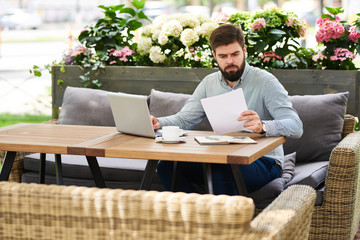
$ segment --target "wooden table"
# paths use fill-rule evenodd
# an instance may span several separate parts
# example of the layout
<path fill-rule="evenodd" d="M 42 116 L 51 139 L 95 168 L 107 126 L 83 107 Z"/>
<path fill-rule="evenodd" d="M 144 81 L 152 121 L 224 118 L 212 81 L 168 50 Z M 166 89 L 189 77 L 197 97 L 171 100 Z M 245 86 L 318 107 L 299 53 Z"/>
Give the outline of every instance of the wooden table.
<path fill-rule="evenodd" d="M 211 163 L 230 164 L 233 174 L 241 174 L 238 167 L 232 167 L 241 164 L 248 165 L 285 142 L 285 137 L 264 137 L 258 134 L 233 133 L 229 135 L 237 136 L 243 135 L 252 137 L 257 143 L 253 144 L 209 145 L 200 145 L 194 140 L 194 136 L 198 136 L 213 135 L 213 132 L 205 131 L 187 131 L 186 142 L 175 144 L 156 143 L 154 139 L 129 135 L 118 133 L 114 127 L 83 126 L 77 125 L 33 124 L 17 124 L 11 126 L 0 128 L 0 150 L 7 151 L 0 174 L 0 180 L 7 180 L 13 163 L 16 152 L 31 152 L 61 154 L 85 155 L 87 159 L 97 185 L 105 186 L 96 158 L 97 157 L 131 158 L 138 159 L 149 159 L 141 186 L 141 188 L 148 189 L 151 183 L 151 180 L 159 160 L 182 162 L 195 162 L 204 163 L 205 168 L 208 168 L 206 172 L 208 179 L 209 192 L 212 192 L 211 171 L 209 171 Z M 241 179 L 235 182 L 241 193 L 246 194 L 246 189 L 242 191 L 244 184 L 241 177 L 233 179 Z"/>

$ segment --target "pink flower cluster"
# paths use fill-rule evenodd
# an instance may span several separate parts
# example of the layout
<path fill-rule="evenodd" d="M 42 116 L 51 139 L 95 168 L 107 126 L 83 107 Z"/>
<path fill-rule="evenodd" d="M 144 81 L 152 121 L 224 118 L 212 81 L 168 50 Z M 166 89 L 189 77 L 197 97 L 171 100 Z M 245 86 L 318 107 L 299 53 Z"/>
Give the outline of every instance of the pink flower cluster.
<path fill-rule="evenodd" d="M 337 48 L 334 50 L 334 54 L 336 55 L 330 57 L 331 60 L 334 61 L 338 60 L 343 61 L 347 60 L 348 59 L 353 59 L 357 56 L 356 55 L 347 49 L 343 48 Z"/>
<path fill-rule="evenodd" d="M 251 30 L 260 30 L 260 29 L 265 27 L 266 25 L 266 20 L 263 18 L 259 18 L 255 20 L 251 28 Z"/>
<path fill-rule="evenodd" d="M 286 25 L 289 27 L 300 27 L 299 34 L 304 37 L 306 33 L 306 27 L 304 26 L 303 25 L 299 20 L 293 17 L 288 17 L 288 19 L 286 21 Z"/>
<path fill-rule="evenodd" d="M 280 60 L 282 59 L 281 56 L 277 55 L 274 51 L 267 51 L 269 52 L 265 52 L 261 57 L 262 60 L 263 58 L 263 62 L 270 62 L 272 60 L 276 60 L 276 59 Z"/>
<path fill-rule="evenodd" d="M 328 18 L 326 18 L 322 19 L 321 16 L 316 22 L 317 26 L 319 26 L 319 27 L 326 21 L 334 21 Z M 335 16 L 335 21 L 340 21 L 340 18 L 337 16 Z"/>
<path fill-rule="evenodd" d="M 75 57 L 86 52 L 89 49 L 83 46 L 77 46 L 73 51 L 71 48 L 70 52 L 70 56 L 73 57 Z"/>
<path fill-rule="evenodd" d="M 334 22 L 334 21 L 328 19 L 328 20 L 322 22 L 318 31 L 316 34 L 316 41 L 319 43 L 325 42 L 329 42 L 332 39 L 337 39 L 341 37 L 341 35 L 345 33 L 345 30 L 342 24 L 338 22 Z"/>
<path fill-rule="evenodd" d="M 312 56 L 312 60 L 316 62 L 319 60 L 321 60 L 321 61 L 325 59 L 327 59 L 327 58 L 322 52 L 318 52 L 317 54 Z"/>
<path fill-rule="evenodd" d="M 360 32 L 359 34 L 356 30 L 356 26 L 352 26 L 349 30 L 349 34 L 348 37 L 351 41 L 356 42 L 357 42 L 360 37 Z"/>
<path fill-rule="evenodd" d="M 115 49 L 111 49 L 109 55 L 110 56 L 118 57 L 120 61 L 126 62 L 128 61 L 127 56 L 130 56 L 135 52 L 132 50 L 127 46 L 120 50 Z M 116 61 L 115 60 L 108 63 L 111 65 L 116 63 Z"/>

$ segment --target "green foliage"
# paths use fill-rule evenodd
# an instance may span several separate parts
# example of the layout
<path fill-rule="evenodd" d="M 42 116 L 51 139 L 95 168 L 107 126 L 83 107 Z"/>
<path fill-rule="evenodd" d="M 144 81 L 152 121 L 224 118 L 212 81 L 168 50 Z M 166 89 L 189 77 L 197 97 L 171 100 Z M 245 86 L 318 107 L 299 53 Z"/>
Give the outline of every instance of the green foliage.
<path fill-rule="evenodd" d="M 235 24 L 241 25 L 245 35 L 245 42 L 247 46 L 248 62 L 252 65 L 266 69 L 277 68 L 296 68 L 296 57 L 295 53 L 300 49 L 299 39 L 305 34 L 305 24 L 298 18 L 296 14 L 277 8 L 270 8 L 262 11 L 246 12 L 239 12 L 234 14 L 229 18 L 228 22 Z"/>
<path fill-rule="evenodd" d="M 145 0 L 134 0 L 130 3 L 136 8 L 127 7 L 123 4 L 114 6 L 105 6 L 103 5 L 97 6 L 103 10 L 104 17 L 99 19 L 94 26 L 88 26 L 82 31 L 78 37 L 78 39 L 82 45 L 76 49 L 70 51 L 68 55 L 65 59 L 66 64 L 74 64 L 83 66 L 86 69 L 85 74 L 80 77 L 84 87 L 95 88 L 100 88 L 103 84 L 97 79 L 99 74 L 108 64 L 121 65 L 135 65 L 135 60 L 136 56 L 130 54 L 124 58 L 118 58 L 118 56 L 112 55 L 111 52 L 120 51 L 125 48 L 129 50 L 131 53 L 135 52 L 137 48 L 137 44 L 134 40 L 134 32 L 142 26 L 142 20 L 150 21 L 142 10 L 145 4 Z"/>

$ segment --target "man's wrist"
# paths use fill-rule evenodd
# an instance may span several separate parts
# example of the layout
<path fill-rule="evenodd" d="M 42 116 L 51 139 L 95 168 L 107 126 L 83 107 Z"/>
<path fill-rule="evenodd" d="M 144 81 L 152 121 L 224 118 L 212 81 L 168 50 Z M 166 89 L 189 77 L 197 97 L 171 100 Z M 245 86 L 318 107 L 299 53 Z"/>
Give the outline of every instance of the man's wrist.
<path fill-rule="evenodd" d="M 267 125 L 263 122 L 261 122 L 262 126 L 262 128 L 260 134 L 261 134 L 265 135 L 267 131 L 266 126 Z"/>

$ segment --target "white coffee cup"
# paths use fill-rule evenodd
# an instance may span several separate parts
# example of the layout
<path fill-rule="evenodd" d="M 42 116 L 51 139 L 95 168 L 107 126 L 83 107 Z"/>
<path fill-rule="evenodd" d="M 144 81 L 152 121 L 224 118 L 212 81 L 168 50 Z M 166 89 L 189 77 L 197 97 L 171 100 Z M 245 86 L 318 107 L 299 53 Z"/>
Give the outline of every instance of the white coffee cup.
<path fill-rule="evenodd" d="M 179 126 L 166 126 L 162 127 L 162 137 L 164 141 L 175 141 L 179 140 L 180 129 Z"/>

